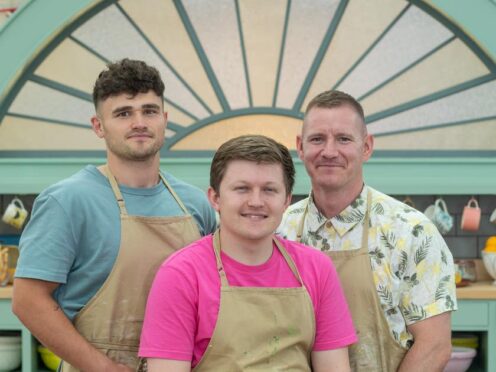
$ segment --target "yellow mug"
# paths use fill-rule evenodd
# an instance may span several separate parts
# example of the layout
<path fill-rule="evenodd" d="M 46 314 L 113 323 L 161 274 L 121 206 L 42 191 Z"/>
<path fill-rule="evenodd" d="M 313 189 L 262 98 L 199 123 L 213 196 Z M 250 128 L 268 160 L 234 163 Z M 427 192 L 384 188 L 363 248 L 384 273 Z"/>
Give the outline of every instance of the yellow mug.
<path fill-rule="evenodd" d="M 24 206 L 22 202 L 19 198 L 15 197 L 10 203 L 7 207 L 3 215 L 2 220 L 6 223 L 18 229 L 21 229 L 27 217 L 28 213 Z"/>

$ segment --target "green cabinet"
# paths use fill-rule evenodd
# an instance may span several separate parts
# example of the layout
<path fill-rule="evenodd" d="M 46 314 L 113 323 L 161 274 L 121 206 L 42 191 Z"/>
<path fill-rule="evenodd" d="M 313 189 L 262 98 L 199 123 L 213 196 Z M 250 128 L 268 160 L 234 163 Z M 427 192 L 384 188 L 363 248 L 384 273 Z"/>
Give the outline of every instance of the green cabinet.
<path fill-rule="evenodd" d="M 496 300 L 467 300 L 458 300 L 458 310 L 452 314 L 452 331 L 465 331 L 476 332 L 480 334 L 479 351 L 480 355 L 470 369 L 470 371 L 479 371 L 496 372 Z"/>
<path fill-rule="evenodd" d="M 459 309 L 452 314 L 452 329 L 455 331 L 466 331 L 477 332 L 482 336 L 481 338 L 479 351 L 481 355 L 470 371 L 479 371 L 496 372 L 496 299 L 494 300 L 458 300 Z M 36 350 L 36 342 L 29 332 L 11 312 L 11 302 L 10 298 L 0 298 L 0 330 L 17 330 L 21 331 L 22 337 L 22 372 L 27 372 L 38 371 L 38 358 Z"/>
<path fill-rule="evenodd" d="M 38 361 L 36 347 L 36 342 L 30 333 L 20 322 L 11 311 L 11 300 L 8 298 L 0 298 L 0 330 L 18 330 L 21 332 L 22 352 L 22 372 L 27 372 L 38 371 Z"/>

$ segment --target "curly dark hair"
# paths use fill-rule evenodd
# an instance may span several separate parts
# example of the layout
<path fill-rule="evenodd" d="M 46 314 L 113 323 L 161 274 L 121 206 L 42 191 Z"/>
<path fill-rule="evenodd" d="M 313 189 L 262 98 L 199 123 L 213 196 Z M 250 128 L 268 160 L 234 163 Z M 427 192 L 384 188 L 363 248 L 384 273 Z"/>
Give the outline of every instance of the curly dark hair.
<path fill-rule="evenodd" d="M 134 96 L 140 93 L 146 93 L 151 90 L 158 96 L 163 98 L 163 94 L 165 87 L 163 82 L 157 69 L 146 64 L 145 62 L 137 60 L 131 60 L 126 58 L 119 61 L 107 65 L 107 69 L 100 73 L 95 83 L 93 91 L 93 101 L 96 109 L 100 102 L 111 96 L 118 95 L 124 93 Z"/>
<path fill-rule="evenodd" d="M 236 160 L 244 160 L 264 164 L 281 164 L 283 170 L 284 180 L 287 195 L 291 195 L 295 180 L 295 168 L 289 150 L 283 145 L 268 137 L 261 135 L 244 135 L 229 140 L 220 146 L 213 158 L 210 170 L 210 185 L 218 194 L 220 186 L 229 162 Z"/>

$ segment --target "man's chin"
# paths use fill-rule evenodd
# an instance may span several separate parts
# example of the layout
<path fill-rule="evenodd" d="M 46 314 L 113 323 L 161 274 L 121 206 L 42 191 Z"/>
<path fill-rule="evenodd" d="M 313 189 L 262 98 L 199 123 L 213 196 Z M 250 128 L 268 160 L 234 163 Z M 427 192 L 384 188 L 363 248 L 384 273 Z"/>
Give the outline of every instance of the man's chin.
<path fill-rule="evenodd" d="M 120 158 L 121 157 L 127 160 L 131 161 L 144 162 L 148 161 L 156 156 L 159 151 L 153 150 L 155 151 L 134 151 L 126 152 L 125 154 L 121 154 Z"/>
<path fill-rule="evenodd" d="M 327 179 L 323 180 L 314 180 L 316 181 L 312 183 L 319 188 L 324 189 L 330 191 L 335 191 L 340 189 L 341 185 L 342 184 L 337 181 Z"/>

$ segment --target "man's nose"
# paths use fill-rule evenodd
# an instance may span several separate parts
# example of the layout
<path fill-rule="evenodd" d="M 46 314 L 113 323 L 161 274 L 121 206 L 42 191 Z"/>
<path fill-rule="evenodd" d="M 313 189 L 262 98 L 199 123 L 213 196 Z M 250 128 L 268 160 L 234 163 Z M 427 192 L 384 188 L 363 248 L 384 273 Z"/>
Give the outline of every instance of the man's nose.
<path fill-rule="evenodd" d="M 137 110 L 133 112 L 132 119 L 132 126 L 135 128 L 140 128 L 145 127 L 147 126 L 146 122 L 146 118 L 144 114 L 143 114 L 141 110 Z"/>
<path fill-rule="evenodd" d="M 329 140 L 325 142 L 322 152 L 322 155 L 329 158 L 336 157 L 338 153 L 337 148 L 335 141 L 331 140 Z"/>
<path fill-rule="evenodd" d="M 260 191 L 256 190 L 255 190 L 249 194 L 248 204 L 251 206 L 259 206 L 263 205 L 263 199 Z"/>

